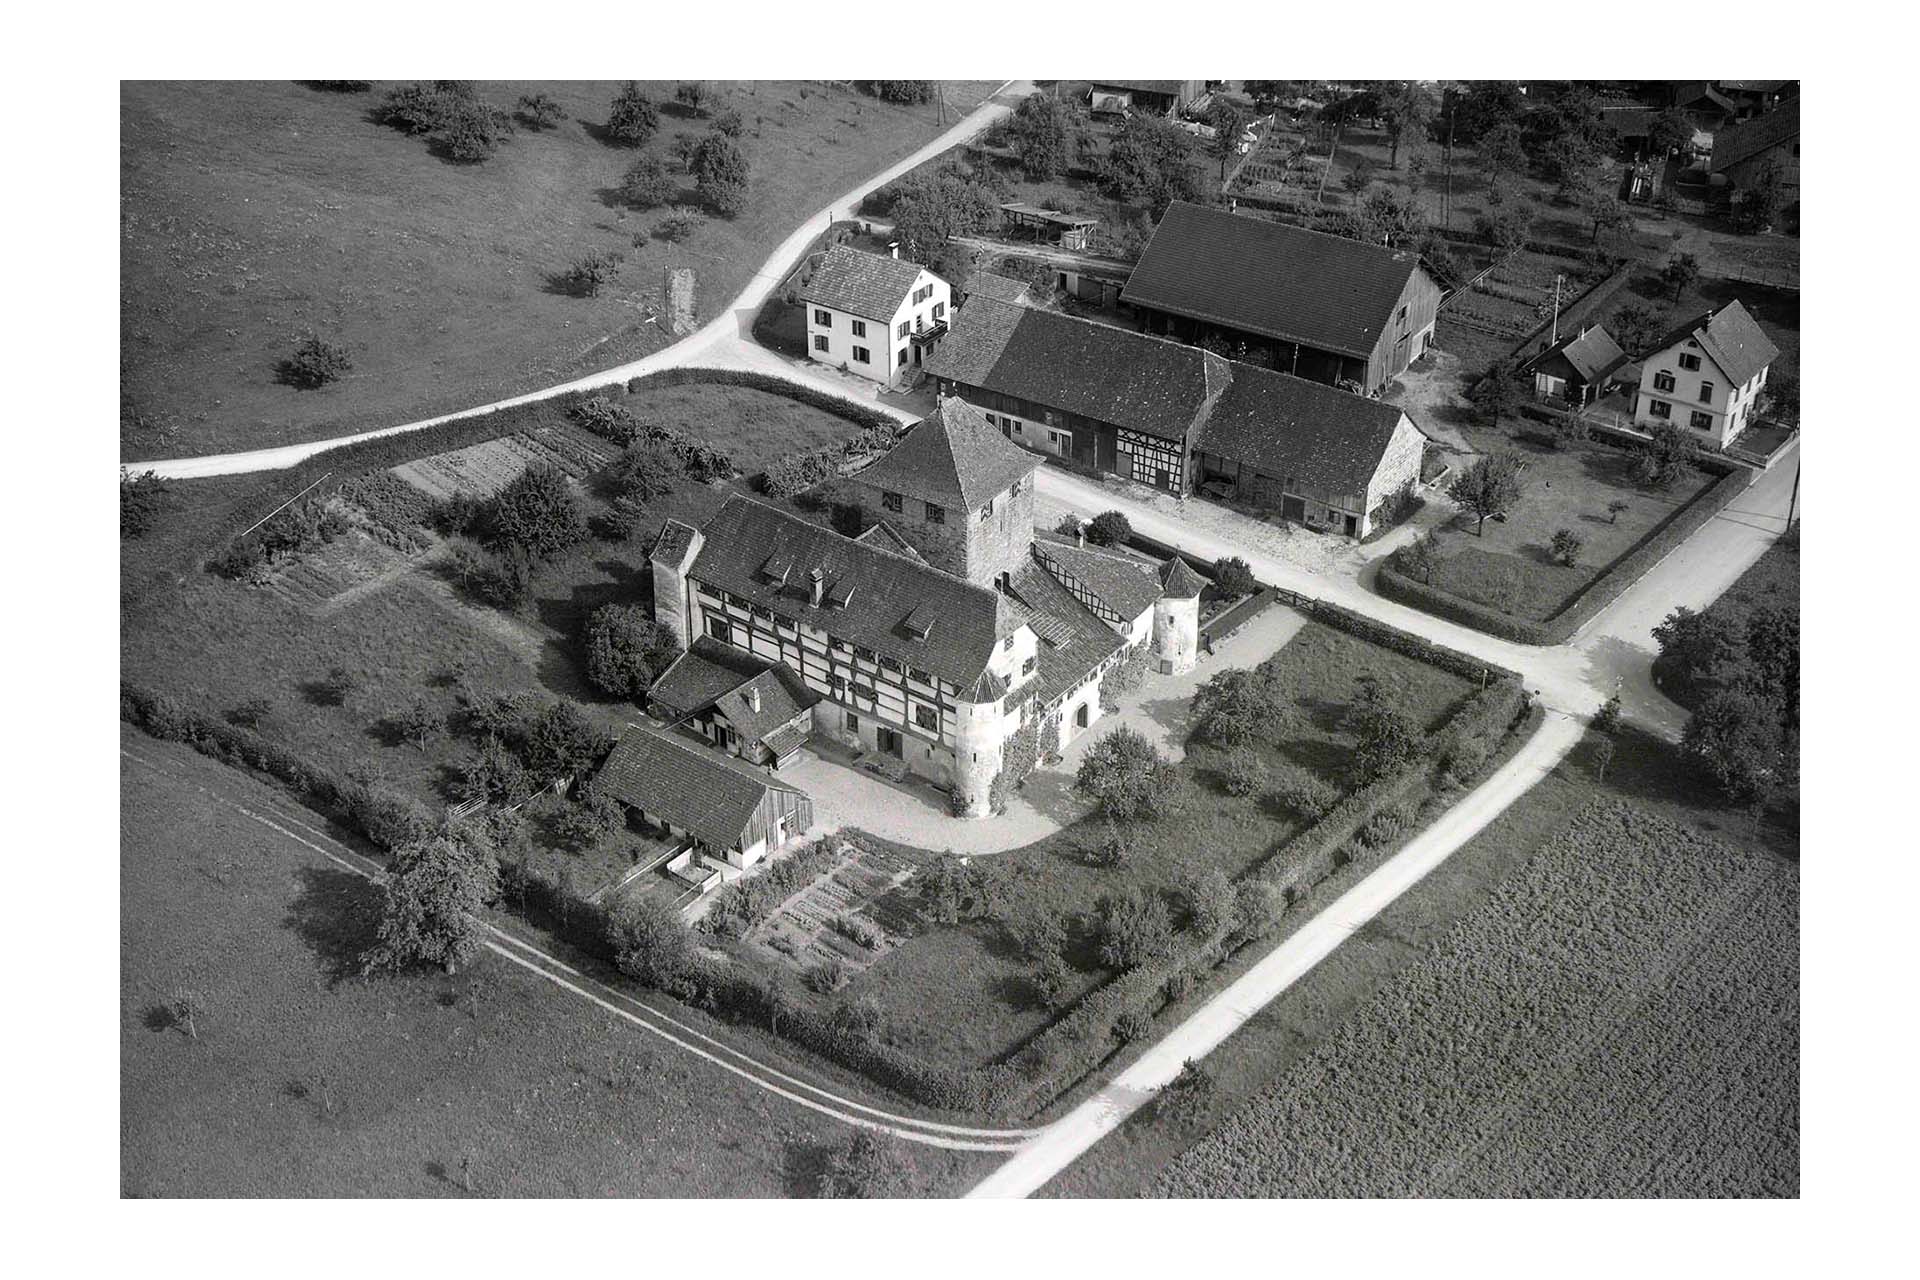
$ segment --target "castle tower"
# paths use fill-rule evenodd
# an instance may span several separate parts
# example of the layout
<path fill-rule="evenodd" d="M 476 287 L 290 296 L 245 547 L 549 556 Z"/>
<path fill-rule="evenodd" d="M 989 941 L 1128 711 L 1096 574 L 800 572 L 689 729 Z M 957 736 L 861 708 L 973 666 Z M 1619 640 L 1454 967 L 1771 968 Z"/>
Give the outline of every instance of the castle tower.
<path fill-rule="evenodd" d="M 867 526 L 884 522 L 915 548 L 929 564 L 986 587 L 1027 562 L 1032 541 L 1035 496 L 1032 475 L 1041 461 L 1012 443 L 976 407 L 948 396 L 886 454 L 847 482 Z"/>
<path fill-rule="evenodd" d="M 704 544 L 704 536 L 699 529 L 678 520 L 668 520 L 664 526 L 649 555 L 652 572 L 655 622 L 673 635 L 679 649 L 685 651 L 694 639 L 687 574 Z"/>
<path fill-rule="evenodd" d="M 1162 596 L 1154 605 L 1152 640 L 1153 652 L 1162 673 L 1180 673 L 1190 670 L 1196 662 L 1199 642 L 1199 599 L 1206 581 L 1180 557 L 1175 554 L 1161 570 Z"/>

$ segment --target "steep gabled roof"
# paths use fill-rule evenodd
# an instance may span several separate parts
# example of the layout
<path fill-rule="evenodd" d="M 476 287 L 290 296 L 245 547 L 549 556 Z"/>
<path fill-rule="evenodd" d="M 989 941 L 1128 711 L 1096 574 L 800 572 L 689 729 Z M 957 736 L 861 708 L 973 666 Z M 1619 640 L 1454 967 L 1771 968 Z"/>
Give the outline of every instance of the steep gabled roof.
<path fill-rule="evenodd" d="M 1176 201 L 1167 209 L 1121 294 L 1122 301 L 1365 359 L 1387 330 L 1407 283 L 1420 268 L 1418 254 Z"/>
<path fill-rule="evenodd" d="M 688 830 L 709 847 L 724 849 L 737 845 L 765 799 L 774 791 L 805 795 L 801 791 L 678 734 L 636 724 L 629 726 L 599 771 L 598 785 L 614 798 Z"/>
<path fill-rule="evenodd" d="M 1097 665 L 1124 645 L 1125 639 L 1082 604 L 1040 564 L 1030 560 L 1011 573 L 1011 590 L 1037 615 L 1033 628 L 1041 638 L 1036 645 L 1037 697 L 1046 703 L 1068 691 Z"/>
<path fill-rule="evenodd" d="M 1198 447 L 1206 452 L 1252 465 L 1264 473 L 1284 479 L 1291 478 L 1334 494 L 1363 494 L 1405 413 L 1398 407 L 1294 376 L 1247 365 L 1235 365 L 1233 383 L 1214 407 L 1199 435 Z"/>
<path fill-rule="evenodd" d="M 1031 299 L 1031 287 L 1025 281 L 984 271 L 975 271 L 968 276 L 960 291 L 969 296 L 980 296 L 1008 303 L 1020 303 Z"/>
<path fill-rule="evenodd" d="M 1161 570 L 1162 595 L 1167 598 L 1177 599 L 1196 598 L 1203 592 L 1207 584 L 1206 580 L 1178 554 L 1168 560 Z"/>
<path fill-rule="evenodd" d="M 807 688 L 801 678 L 783 664 L 759 658 L 709 637 L 701 637 L 662 674 L 648 692 L 648 699 L 678 719 L 716 706 L 745 738 L 759 740 L 820 700 L 820 695 Z M 749 694 L 758 693 L 759 708 L 753 706 Z"/>
<path fill-rule="evenodd" d="M 887 323 L 907 301 L 923 268 L 917 263 L 861 251 L 842 245 L 830 249 L 801 293 L 802 301 Z"/>
<path fill-rule="evenodd" d="M 1075 583 L 1128 623 L 1137 618 L 1163 596 L 1157 565 L 1136 556 L 1077 545 L 1074 540 L 1061 535 L 1036 532 L 1033 552 L 1039 563 L 1057 576 L 1064 574 L 1073 581 L 1063 583 L 1071 588 Z"/>
<path fill-rule="evenodd" d="M 976 295 L 957 315 L 950 331 L 926 362 L 929 374 L 1168 439 L 1183 441 L 1207 402 L 1227 380 L 1227 362 L 1202 349 L 1052 312 L 1014 306 Z"/>
<path fill-rule="evenodd" d="M 890 450 L 853 478 L 856 482 L 939 504 L 957 513 L 976 510 L 1042 465 L 1039 459 L 1008 440 L 977 408 L 951 396 L 941 400 L 934 412 L 908 430 Z"/>
<path fill-rule="evenodd" d="M 1786 144 L 1797 138 L 1799 130 L 1799 100 L 1795 98 L 1783 103 L 1769 112 L 1719 131 L 1714 138 L 1710 167 L 1712 172 L 1720 172 L 1778 145 Z"/>
<path fill-rule="evenodd" d="M 876 546 L 924 563 L 924 556 L 890 524 L 884 521 L 878 521 L 856 537 L 856 541 Z"/>
<path fill-rule="evenodd" d="M 1699 343 L 1703 351 L 1735 386 L 1743 384 L 1770 364 L 1779 354 L 1778 348 L 1770 341 L 1737 299 L 1716 310 L 1708 312 L 1676 328 L 1651 349 L 1663 352 L 1690 339 Z"/>
<path fill-rule="evenodd" d="M 848 641 L 915 666 L 965 688 L 985 670 L 999 640 L 1018 627 L 1018 619 L 995 592 L 874 544 L 848 538 L 740 494 L 730 496 L 704 527 L 705 542 L 689 571 L 696 580 L 743 598 L 782 617 L 812 624 Z M 905 625 L 908 616 L 925 605 L 936 620 L 926 637 L 915 636 Z M 811 571 L 817 568 L 823 573 L 824 597 L 819 607 L 809 603 Z M 777 575 L 766 571 L 778 559 L 786 572 Z"/>
<path fill-rule="evenodd" d="M 1529 361 L 1523 368 L 1528 372 L 1561 361 L 1586 383 L 1597 383 L 1626 364 L 1628 358 L 1604 327 L 1595 326 L 1584 331 L 1568 335 Z"/>

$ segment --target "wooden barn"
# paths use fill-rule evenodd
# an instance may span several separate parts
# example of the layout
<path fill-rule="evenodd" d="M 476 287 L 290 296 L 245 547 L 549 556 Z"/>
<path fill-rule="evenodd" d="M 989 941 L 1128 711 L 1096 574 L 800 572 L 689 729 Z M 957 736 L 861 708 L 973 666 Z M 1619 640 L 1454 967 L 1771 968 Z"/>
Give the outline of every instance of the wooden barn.
<path fill-rule="evenodd" d="M 813 800 L 803 791 L 728 756 L 717 753 L 698 740 L 651 726 L 630 724 L 598 774 L 597 785 L 648 822 L 665 827 L 672 835 L 689 837 L 704 859 L 734 870 L 742 870 L 804 834 L 813 824 Z"/>

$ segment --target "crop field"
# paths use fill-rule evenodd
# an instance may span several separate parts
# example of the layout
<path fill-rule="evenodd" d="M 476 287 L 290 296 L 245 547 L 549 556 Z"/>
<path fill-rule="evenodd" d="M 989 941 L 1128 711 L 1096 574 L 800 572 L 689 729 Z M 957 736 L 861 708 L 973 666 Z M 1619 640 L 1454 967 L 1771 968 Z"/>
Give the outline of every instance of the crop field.
<path fill-rule="evenodd" d="M 691 1057 L 493 956 L 451 979 L 434 971 L 361 980 L 357 959 L 370 940 L 378 892 L 368 883 L 235 810 L 274 814 L 285 804 L 274 791 L 184 749 L 123 729 L 122 799 L 120 1010 L 121 1191 L 128 1196 L 778 1196 L 811 1194 L 810 1170 L 847 1129 Z M 912 1155 L 928 1194 L 948 1194 L 983 1175 L 989 1162 L 916 1147 Z M 198 995 L 192 1035 L 168 1006 L 182 991 Z"/>
<path fill-rule="evenodd" d="M 1398 973 L 1327 1039 L 1239 1112 L 1172 1162 L 1152 1189 L 1168 1196 L 1534 1196 L 1773 1197 L 1799 1194 L 1798 866 L 1769 852 L 1742 849 L 1632 805 L 1594 801 L 1419 961 Z"/>
<path fill-rule="evenodd" d="M 372 117 L 391 81 L 363 93 L 329 93 L 294 82 L 127 82 L 120 93 L 122 371 L 128 400 L 141 417 L 123 425 L 122 459 L 257 448 L 369 429 L 469 407 L 637 358 L 668 342 L 670 272 L 692 273 L 696 322 L 713 317 L 803 217 L 938 134 L 942 119 L 934 104 L 893 105 L 828 82 L 709 82 L 711 109 L 697 117 L 674 108 L 674 82 L 641 85 L 664 110 L 646 153 L 667 158 L 676 204 L 699 205 L 692 178 L 671 154 L 676 141 L 706 136 L 719 109 L 738 110 L 752 179 L 747 207 L 736 219 L 709 217 L 686 239 L 673 243 L 655 233 L 667 209 L 631 210 L 618 195 L 619 179 L 642 151 L 609 144 L 604 133 L 614 82 L 481 82 L 481 98 L 509 111 L 523 94 L 548 93 L 563 112 L 554 129 L 521 127 L 481 164 L 458 164 Z M 275 367 L 310 332 L 346 346 L 354 366 L 340 381 L 314 391 L 279 382 Z M 554 279 L 577 257 L 604 250 L 626 255 L 616 280 L 594 297 L 574 297 Z M 946 86 L 953 109 L 968 111 L 994 86 L 968 81 Z"/>
<path fill-rule="evenodd" d="M 391 468 L 391 473 L 435 500 L 459 494 L 480 498 L 492 497 L 517 478 L 530 464 L 547 463 L 578 479 L 607 465 L 618 451 L 612 444 L 570 423 L 538 427 L 461 449 L 426 457 Z"/>
<path fill-rule="evenodd" d="M 793 895 L 766 920 L 749 932 L 746 939 L 765 959 L 803 971 L 817 964 L 836 960 L 855 973 L 870 966 L 900 944 L 913 919 L 910 913 L 880 909 L 875 904 L 910 877 L 913 864 L 886 848 L 863 842 L 843 841 L 841 856 L 828 871 Z M 875 928 L 872 946 L 860 944 L 837 931 L 833 923 L 858 913 Z"/>

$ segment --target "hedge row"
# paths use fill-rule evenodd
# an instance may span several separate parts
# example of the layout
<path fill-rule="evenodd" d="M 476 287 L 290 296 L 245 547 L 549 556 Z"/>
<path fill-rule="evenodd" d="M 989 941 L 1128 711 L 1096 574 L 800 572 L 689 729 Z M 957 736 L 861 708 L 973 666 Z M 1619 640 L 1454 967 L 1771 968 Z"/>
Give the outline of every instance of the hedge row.
<path fill-rule="evenodd" d="M 170 697 L 123 679 L 120 686 L 121 718 L 161 741 L 180 741 L 217 760 L 264 773 L 287 785 L 310 806 L 335 817 L 347 817 L 352 807 L 356 786 L 340 775 L 308 761 L 252 731 L 199 711 L 189 709 Z"/>
<path fill-rule="evenodd" d="M 689 385 L 722 385 L 741 386 L 784 397 L 845 419 L 864 428 L 882 428 L 897 435 L 904 424 L 884 411 L 830 393 L 811 385 L 756 371 L 690 367 L 666 369 L 630 379 L 627 384 L 629 394 L 651 387 L 669 387 Z"/>
<path fill-rule="evenodd" d="M 1324 600 L 1311 600 L 1305 604 L 1306 611 L 1317 620 L 1368 642 L 1394 651 L 1470 680 L 1518 679 L 1518 673 L 1501 666 L 1434 642 L 1424 637 L 1400 629 L 1345 607 Z"/>
<path fill-rule="evenodd" d="M 1676 547 L 1740 496 L 1751 485 L 1754 473 L 1728 463 L 1702 467 L 1710 472 L 1722 464 L 1729 467 L 1711 487 L 1669 518 L 1635 548 L 1617 560 L 1548 621 L 1540 622 L 1518 618 L 1418 581 L 1398 571 L 1389 557 L 1380 563 L 1375 589 L 1387 598 L 1517 643 L 1540 646 L 1562 644 Z"/>

